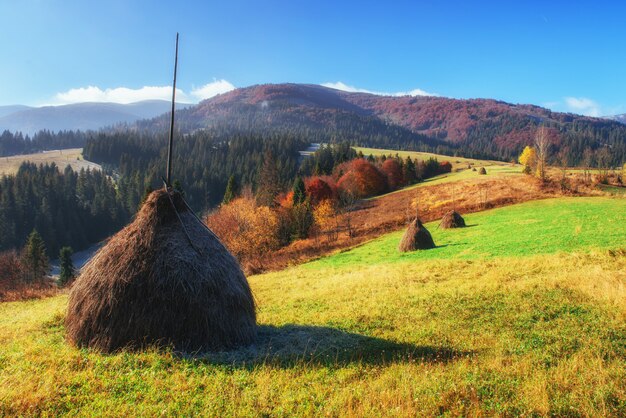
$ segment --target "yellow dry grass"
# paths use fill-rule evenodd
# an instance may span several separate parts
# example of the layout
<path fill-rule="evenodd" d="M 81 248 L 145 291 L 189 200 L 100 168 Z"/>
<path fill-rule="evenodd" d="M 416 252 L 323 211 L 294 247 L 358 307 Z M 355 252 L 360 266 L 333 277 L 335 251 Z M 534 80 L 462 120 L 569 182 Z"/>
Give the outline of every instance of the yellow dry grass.
<path fill-rule="evenodd" d="M 63 171 L 67 165 L 70 165 L 74 171 L 78 172 L 82 169 L 101 170 L 101 165 L 84 160 L 82 156 L 82 148 L 75 148 L 73 149 L 66 149 L 62 150 L 46 151 L 39 153 L 18 155 L 6 157 L 0 157 L 0 175 L 12 175 L 16 173 L 22 163 L 27 161 L 38 165 L 55 163 Z"/>

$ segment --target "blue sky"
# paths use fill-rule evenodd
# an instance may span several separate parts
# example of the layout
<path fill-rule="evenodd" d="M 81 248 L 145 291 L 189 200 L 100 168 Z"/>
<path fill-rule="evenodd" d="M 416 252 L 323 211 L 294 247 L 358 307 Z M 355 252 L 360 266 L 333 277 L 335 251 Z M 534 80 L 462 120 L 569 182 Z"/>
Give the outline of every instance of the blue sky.
<path fill-rule="evenodd" d="M 90 100 L 127 102 L 146 98 L 167 97 L 172 74 L 174 33 L 181 32 L 179 85 L 181 99 L 194 102 L 230 88 L 262 83 L 297 82 L 324 84 L 384 93 L 427 93 L 459 98 L 489 97 L 516 103 L 532 103 L 564 111 L 596 115 L 626 113 L 626 6 L 622 2 L 508 1 L 309 1 L 150 1 L 0 0 L 0 105 L 14 104 L 43 105 Z"/>

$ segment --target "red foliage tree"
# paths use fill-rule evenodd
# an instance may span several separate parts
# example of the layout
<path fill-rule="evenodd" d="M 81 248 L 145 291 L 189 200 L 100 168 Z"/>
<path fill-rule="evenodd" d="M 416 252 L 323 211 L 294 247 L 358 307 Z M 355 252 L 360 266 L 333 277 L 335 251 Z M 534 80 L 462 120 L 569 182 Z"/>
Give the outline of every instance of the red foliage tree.
<path fill-rule="evenodd" d="M 318 177 L 311 177 L 305 180 L 306 188 L 306 192 L 309 196 L 313 205 L 316 205 L 321 202 L 328 199 L 333 200 L 336 198 L 336 194 L 332 187 L 325 181 Z"/>
<path fill-rule="evenodd" d="M 452 165 L 450 162 L 446 161 L 440 163 L 440 172 L 443 173 L 450 173 L 452 170 Z"/>
<path fill-rule="evenodd" d="M 360 198 L 377 195 L 386 191 L 387 187 L 387 180 L 385 175 L 375 166 L 369 162 L 363 159 L 356 159 L 349 162 L 341 169 L 345 174 L 342 175 L 337 184 L 340 189 L 347 191 L 354 195 L 355 197 Z"/>
<path fill-rule="evenodd" d="M 397 160 L 393 158 L 389 158 L 384 161 L 381 167 L 382 172 L 386 175 L 388 185 L 390 190 L 394 190 L 400 187 L 404 184 L 404 179 L 401 167 Z"/>

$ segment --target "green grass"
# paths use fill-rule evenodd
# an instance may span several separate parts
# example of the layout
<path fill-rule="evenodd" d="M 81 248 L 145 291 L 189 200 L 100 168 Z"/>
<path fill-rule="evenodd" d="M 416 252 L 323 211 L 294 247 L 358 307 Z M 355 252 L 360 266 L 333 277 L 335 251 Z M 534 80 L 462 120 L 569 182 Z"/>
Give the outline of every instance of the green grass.
<path fill-rule="evenodd" d="M 260 340 L 254 347 L 197 358 L 180 357 L 171 352 L 150 351 L 109 355 L 73 348 L 64 342 L 63 318 L 67 300 L 66 295 L 37 301 L 0 304 L 0 415 L 187 416 L 474 416 L 478 415 L 531 416 L 626 416 L 626 252 L 617 250 L 626 244 L 625 200 L 579 198 L 534 202 L 467 216 L 470 229 L 438 231 L 430 224 L 440 248 L 401 257 L 395 249 L 400 234 L 393 233 L 349 251 L 287 270 L 249 277 L 259 308 Z"/>
<path fill-rule="evenodd" d="M 479 167 L 484 165 L 485 166 L 489 165 L 493 166 L 500 165 L 510 165 L 509 163 L 492 160 L 484 160 L 461 157 L 449 156 L 438 154 L 424 152 L 410 151 L 401 151 L 385 149 L 358 147 L 353 147 L 357 152 L 360 151 L 366 156 L 372 155 L 375 156 L 385 155 L 387 156 L 391 155 L 393 156 L 397 155 L 404 159 L 409 156 L 414 160 L 426 160 L 430 158 L 437 158 L 440 162 L 445 161 L 449 161 L 454 167 L 461 165 L 466 167 L 468 163 Z"/>
<path fill-rule="evenodd" d="M 401 254 L 396 249 L 404 231 L 391 233 L 351 250 L 307 264 L 304 268 L 316 268 L 320 266 L 349 266 L 363 264 L 410 262 L 428 259 L 462 259 L 522 256 L 537 254 L 551 254 L 559 251 L 568 252 L 586 248 L 612 248 L 626 245 L 626 199 L 595 198 L 568 198 L 539 200 L 464 216 L 468 228 L 458 229 L 438 229 L 439 221 L 426 224 L 438 247 L 432 250 Z"/>

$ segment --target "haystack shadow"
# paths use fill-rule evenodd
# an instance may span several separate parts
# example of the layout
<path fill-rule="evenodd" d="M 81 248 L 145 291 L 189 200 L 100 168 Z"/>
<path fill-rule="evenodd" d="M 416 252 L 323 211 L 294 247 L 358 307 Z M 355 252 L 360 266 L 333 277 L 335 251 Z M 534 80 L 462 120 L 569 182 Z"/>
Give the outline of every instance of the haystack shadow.
<path fill-rule="evenodd" d="M 316 366 L 343 366 L 356 363 L 374 365 L 411 362 L 445 363 L 461 357 L 472 355 L 470 351 L 459 351 L 443 346 L 423 346 L 404 343 L 353 333 L 330 327 L 288 324 L 279 327 L 267 325 L 260 326 L 257 341 L 253 344 L 236 350 L 212 353 L 197 353 L 193 355 L 186 355 L 190 360 L 241 368 L 252 368 L 263 364 L 275 367 L 289 368 L 304 364 Z"/>

